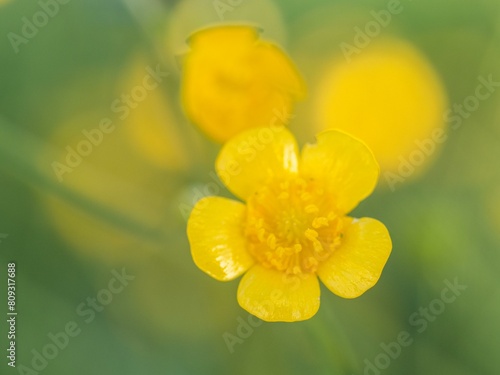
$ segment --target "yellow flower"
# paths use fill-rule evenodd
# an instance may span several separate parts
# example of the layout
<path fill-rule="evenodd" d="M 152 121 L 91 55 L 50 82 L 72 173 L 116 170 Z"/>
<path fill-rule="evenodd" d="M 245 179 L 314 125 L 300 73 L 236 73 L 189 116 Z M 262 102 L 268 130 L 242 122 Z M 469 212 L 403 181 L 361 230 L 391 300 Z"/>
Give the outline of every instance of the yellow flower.
<path fill-rule="evenodd" d="M 380 164 L 383 174 L 388 171 L 399 174 L 403 163 L 410 163 L 415 171 L 414 176 L 418 175 L 435 155 L 431 155 L 440 143 L 433 139 L 435 132 L 444 133 L 445 123 L 443 118 L 446 108 L 446 96 L 440 80 L 433 67 L 419 51 L 409 43 L 393 39 L 389 39 L 372 44 L 350 60 L 338 59 L 325 74 L 317 91 L 315 112 L 319 126 L 316 131 L 331 128 L 342 129 L 362 139 L 372 149 Z M 424 153 L 423 160 L 413 161 L 412 153 L 420 153 L 421 143 L 433 143 L 432 151 Z"/>
<path fill-rule="evenodd" d="M 184 109 L 190 119 L 202 129 L 205 133 L 218 142 L 224 142 L 245 129 L 272 125 L 287 124 L 288 116 L 278 115 L 290 113 L 295 102 L 305 94 L 305 86 L 298 72 L 289 58 L 274 44 L 259 39 L 256 28 L 248 26 L 219 26 L 200 31 L 191 36 L 190 41 L 191 50 L 184 59 L 181 95 Z"/>
<path fill-rule="evenodd" d="M 392 244 L 387 230 L 383 224 L 372 218 L 355 219 L 345 215 L 374 190 L 379 174 L 379 167 L 372 153 L 364 143 L 341 131 L 329 130 L 317 135 L 317 144 L 305 146 L 299 158 L 298 146 L 292 134 L 282 127 L 250 129 L 227 142 L 223 147 L 216 162 L 217 173 L 229 190 L 246 203 L 220 197 L 205 197 L 196 204 L 188 221 L 187 232 L 194 262 L 202 270 L 217 280 L 226 281 L 234 279 L 245 273 L 239 285 L 237 298 L 241 307 L 265 321 L 296 321 L 308 319 L 316 313 L 319 307 L 320 290 L 318 278 L 334 293 L 345 298 L 357 298 L 376 283 L 391 252 Z"/>

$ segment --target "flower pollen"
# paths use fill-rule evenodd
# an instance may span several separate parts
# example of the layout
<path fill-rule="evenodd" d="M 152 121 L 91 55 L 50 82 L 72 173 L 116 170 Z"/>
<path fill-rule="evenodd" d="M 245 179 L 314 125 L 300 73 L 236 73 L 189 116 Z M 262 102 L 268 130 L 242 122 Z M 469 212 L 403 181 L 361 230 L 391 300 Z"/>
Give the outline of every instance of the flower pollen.
<path fill-rule="evenodd" d="M 267 184 L 257 190 L 248 200 L 245 233 L 249 241 L 249 251 L 264 267 L 273 268 L 291 274 L 314 273 L 320 264 L 327 259 L 339 245 L 342 237 L 342 223 L 341 216 L 336 209 L 335 203 L 324 191 L 321 185 L 316 180 L 307 180 L 299 176 L 285 180 L 272 180 Z"/>

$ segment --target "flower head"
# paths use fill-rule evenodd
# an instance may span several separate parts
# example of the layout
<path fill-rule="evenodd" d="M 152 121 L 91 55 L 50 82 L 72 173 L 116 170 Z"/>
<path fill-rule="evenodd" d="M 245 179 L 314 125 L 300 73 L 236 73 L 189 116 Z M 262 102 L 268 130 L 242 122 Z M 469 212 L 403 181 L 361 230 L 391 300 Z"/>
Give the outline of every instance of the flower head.
<path fill-rule="evenodd" d="M 441 81 L 430 63 L 420 51 L 409 43 L 395 39 L 388 39 L 374 43 L 355 56 L 352 61 L 338 60 L 329 68 L 317 90 L 315 112 L 317 116 L 316 131 L 331 128 L 342 129 L 364 140 L 375 154 L 385 175 L 387 171 L 399 173 L 403 159 L 411 159 L 411 154 L 419 150 L 418 143 L 432 139 L 434 132 L 443 130 L 446 126 L 443 115 L 446 111 L 446 96 Z M 421 172 L 434 155 L 429 155 L 414 165 L 416 172 Z"/>
<path fill-rule="evenodd" d="M 223 142 L 240 132 L 250 128 L 262 126 L 286 124 L 287 120 L 276 116 L 276 107 L 285 113 L 290 113 L 295 101 L 301 98 L 305 92 L 305 86 L 298 72 L 291 61 L 278 46 L 259 38 L 257 29 L 248 25 L 211 27 L 193 34 L 190 39 L 190 52 L 186 55 L 183 64 L 182 91 L 181 95 L 184 109 L 190 119 L 212 138 L 219 142 Z"/>
<path fill-rule="evenodd" d="M 387 229 L 379 221 L 369 218 L 356 219 L 346 216 L 358 203 L 373 191 L 379 174 L 379 167 L 371 151 L 360 141 L 341 131 L 329 130 L 318 135 L 316 144 L 305 146 L 300 156 L 294 136 L 282 127 L 251 129 L 228 141 L 222 149 L 216 162 L 217 172 L 230 191 L 247 203 L 219 197 L 205 197 L 196 204 L 189 219 L 187 231 L 193 258 L 197 266 L 212 277 L 222 281 L 231 280 L 245 273 L 238 287 L 238 302 L 245 309 L 265 321 L 296 321 L 311 318 L 319 308 L 320 291 L 318 277 L 333 293 L 346 298 L 355 298 L 362 294 L 377 282 L 391 251 L 392 245 Z"/>

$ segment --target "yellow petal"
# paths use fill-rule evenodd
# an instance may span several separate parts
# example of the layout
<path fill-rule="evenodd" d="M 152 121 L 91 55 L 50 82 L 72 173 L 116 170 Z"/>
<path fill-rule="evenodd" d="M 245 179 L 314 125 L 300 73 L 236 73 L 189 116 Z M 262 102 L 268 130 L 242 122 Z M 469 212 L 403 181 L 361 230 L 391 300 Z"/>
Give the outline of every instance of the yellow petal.
<path fill-rule="evenodd" d="M 376 185 L 379 173 L 378 164 L 369 148 L 361 141 L 349 135 L 338 130 L 329 130 L 317 135 L 317 144 L 306 145 L 303 150 L 301 162 L 301 172 L 304 177 L 318 180 L 325 184 L 328 193 L 337 203 L 337 207 L 341 213 L 349 213 L 357 204 L 371 193 Z"/>
<path fill-rule="evenodd" d="M 283 125 L 288 123 L 294 102 L 304 95 L 305 85 L 291 61 L 278 47 L 268 42 L 259 40 L 257 30 L 249 26 L 224 26 L 209 28 L 195 33 L 190 40 L 191 51 L 187 54 L 184 60 L 182 83 L 182 102 L 188 117 L 213 139 L 219 142 L 224 142 L 240 132 L 250 128 L 268 126 L 275 124 Z"/>
<path fill-rule="evenodd" d="M 245 274 L 240 282 L 238 289 L 238 301 L 240 306 L 252 314 L 265 321 L 283 321 L 288 322 L 305 320 L 311 318 L 318 311 L 320 302 L 320 292 L 319 283 L 316 275 L 300 275 L 302 276 L 289 275 L 272 269 L 266 268 L 260 265 L 255 265 Z"/>
<path fill-rule="evenodd" d="M 232 280 L 246 271 L 254 262 L 252 257 L 246 250 L 246 240 L 243 233 L 243 223 L 245 212 L 245 205 L 239 202 L 219 197 L 206 197 L 197 202 L 187 223 L 187 233 L 191 248 L 191 252 L 194 262 L 200 269 L 216 279 L 222 281 Z"/>
<path fill-rule="evenodd" d="M 297 173 L 298 169 L 298 147 L 294 136 L 283 127 L 265 128 L 253 129 L 243 132 L 226 143 L 221 150 L 216 161 L 216 169 L 220 178 L 232 193 L 244 200 L 260 186 L 271 178 Z"/>
<path fill-rule="evenodd" d="M 276 45 L 260 40 L 257 46 L 256 53 L 256 63 L 264 68 L 262 71 L 263 79 L 273 83 L 272 84 L 283 92 L 289 93 L 291 97 L 297 100 L 302 100 L 306 95 L 307 88 L 298 70 L 292 63 L 289 57 Z"/>
<path fill-rule="evenodd" d="M 392 244 L 389 234 L 384 224 L 374 219 L 368 218 L 357 219 L 345 218 L 344 223 L 345 230 L 340 247 L 333 253 L 329 259 L 318 268 L 318 275 L 323 283 L 336 295 L 346 298 L 356 298 L 375 285 L 378 280 L 391 252 Z"/>

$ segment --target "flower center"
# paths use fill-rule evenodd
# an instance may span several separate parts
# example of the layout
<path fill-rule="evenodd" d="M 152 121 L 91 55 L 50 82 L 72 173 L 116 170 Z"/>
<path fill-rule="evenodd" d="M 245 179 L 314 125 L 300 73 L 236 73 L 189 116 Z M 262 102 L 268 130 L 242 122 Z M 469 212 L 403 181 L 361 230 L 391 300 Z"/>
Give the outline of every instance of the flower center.
<path fill-rule="evenodd" d="M 334 202 L 325 194 L 323 189 L 317 181 L 297 177 L 287 180 L 275 180 L 256 191 L 249 199 L 247 203 L 247 218 L 245 230 L 245 234 L 249 241 L 249 251 L 260 263 L 267 267 L 276 269 L 291 274 L 314 273 L 321 262 L 325 261 L 339 245 L 342 235 L 342 224 L 341 217 L 335 208 Z"/>

